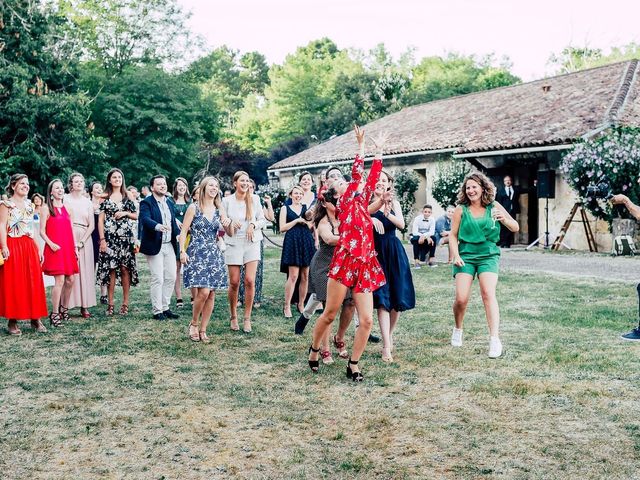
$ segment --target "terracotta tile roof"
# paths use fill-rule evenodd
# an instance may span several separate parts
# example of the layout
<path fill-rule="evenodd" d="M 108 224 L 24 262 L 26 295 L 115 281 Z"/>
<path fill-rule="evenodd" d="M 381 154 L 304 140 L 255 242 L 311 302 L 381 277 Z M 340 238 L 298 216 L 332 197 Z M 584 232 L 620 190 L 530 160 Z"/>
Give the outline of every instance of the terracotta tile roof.
<path fill-rule="evenodd" d="M 599 127 L 612 122 L 640 126 L 640 69 L 637 59 L 535 81 L 431 102 L 407 108 L 367 124 L 364 128 L 368 137 L 385 130 L 392 134 L 385 149 L 385 155 L 430 151 L 453 148 L 459 153 L 465 153 L 568 143 Z M 354 156 L 356 147 L 352 132 L 348 132 L 276 163 L 268 169 L 278 169 L 348 160 Z"/>

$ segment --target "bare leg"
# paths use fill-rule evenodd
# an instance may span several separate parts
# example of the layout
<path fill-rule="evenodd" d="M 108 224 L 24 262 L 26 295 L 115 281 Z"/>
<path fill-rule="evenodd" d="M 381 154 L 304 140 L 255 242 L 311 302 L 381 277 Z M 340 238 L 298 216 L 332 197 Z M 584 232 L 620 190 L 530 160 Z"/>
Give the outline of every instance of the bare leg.
<path fill-rule="evenodd" d="M 496 290 L 498 279 L 498 275 L 492 272 L 484 272 L 479 275 L 479 281 L 482 299 L 484 304 L 489 331 L 490 336 L 496 337 L 499 336 L 500 315 L 498 302 L 496 296 Z"/>
<path fill-rule="evenodd" d="M 351 300 L 342 306 L 339 323 L 338 329 L 336 335 L 336 339 L 339 341 L 344 341 L 345 334 L 349 327 L 353 318 L 355 311 L 355 303 Z"/>
<path fill-rule="evenodd" d="M 64 275 L 55 275 L 54 278 L 55 283 L 51 291 L 52 311 L 54 313 L 59 313 L 59 309 L 61 302 L 62 292 L 64 287 L 65 277 Z"/>
<path fill-rule="evenodd" d="M 463 328 L 464 317 L 470 296 L 472 281 L 473 283 L 473 276 L 466 273 L 457 273 L 455 279 L 455 300 L 453 306 L 453 310 L 455 322 L 455 327 L 459 329 Z"/>
<path fill-rule="evenodd" d="M 197 327 L 201 323 L 200 318 L 204 315 L 203 312 L 205 305 L 211 291 L 210 289 L 204 288 L 197 288 L 196 290 L 197 292 L 194 300 L 191 325 Z"/>
<path fill-rule="evenodd" d="M 202 335 L 206 335 L 206 330 L 211 317 L 212 313 L 214 309 L 215 297 L 215 291 L 211 290 L 204 304 L 204 307 L 202 311 L 202 315 L 201 322 L 199 330 L 202 338 Z"/>
<path fill-rule="evenodd" d="M 123 294 L 123 305 L 129 306 L 130 279 L 130 274 L 129 270 L 125 267 L 121 267 L 121 279 Z"/>
<path fill-rule="evenodd" d="M 65 276 L 64 281 L 60 303 L 63 306 L 68 307 L 73 285 L 74 283 L 75 276 Z"/>
<path fill-rule="evenodd" d="M 290 307 L 291 301 L 299 273 L 299 267 L 295 266 L 288 266 L 288 277 L 285 284 L 284 293 L 284 306 L 283 310 L 284 316 L 288 318 L 292 316 Z M 305 298 L 302 298 L 303 303 Z"/>
<path fill-rule="evenodd" d="M 230 314 L 231 328 L 233 330 L 238 330 L 237 315 L 237 307 L 240 278 L 240 272 L 241 266 L 237 265 L 228 265 L 229 281 L 228 298 Z"/>
<path fill-rule="evenodd" d="M 348 288 L 330 277 L 327 286 L 327 299 L 324 310 L 317 320 L 313 330 L 311 347 L 314 349 L 318 348 L 325 337 L 340 308 L 345 296 Z M 318 360 L 319 352 L 312 352 L 309 355 L 309 360 L 313 361 Z"/>
<path fill-rule="evenodd" d="M 114 305 L 114 297 L 116 281 L 116 274 L 115 270 L 110 270 L 110 275 L 108 289 L 108 304 L 110 305 Z"/>
<path fill-rule="evenodd" d="M 392 361 L 391 351 L 392 345 L 391 341 L 390 326 L 390 313 L 383 308 L 378 308 L 377 311 L 378 320 L 380 328 L 383 343 L 382 356 L 383 361 Z"/>
<path fill-rule="evenodd" d="M 304 307 L 304 302 L 306 298 L 308 289 L 308 279 L 309 267 L 301 267 L 300 270 L 299 298 L 298 304 L 298 308 L 301 312 Z"/>
<path fill-rule="evenodd" d="M 373 293 L 354 292 L 353 296 L 359 319 L 359 326 L 356 330 L 352 352 L 351 360 L 358 361 L 365 349 L 372 327 L 373 305 Z M 360 372 L 359 365 L 351 365 L 352 372 Z"/>
<path fill-rule="evenodd" d="M 251 331 L 251 317 L 255 292 L 255 281 L 258 264 L 258 261 L 252 261 L 245 264 L 245 279 L 244 283 L 245 289 L 244 318 L 243 330 L 247 333 Z"/>
<path fill-rule="evenodd" d="M 399 320 L 400 312 L 396 311 L 397 310 L 392 310 L 390 313 L 390 329 L 389 333 L 390 347 L 390 351 L 393 352 L 394 348 L 393 333 L 397 324 L 398 320 Z"/>

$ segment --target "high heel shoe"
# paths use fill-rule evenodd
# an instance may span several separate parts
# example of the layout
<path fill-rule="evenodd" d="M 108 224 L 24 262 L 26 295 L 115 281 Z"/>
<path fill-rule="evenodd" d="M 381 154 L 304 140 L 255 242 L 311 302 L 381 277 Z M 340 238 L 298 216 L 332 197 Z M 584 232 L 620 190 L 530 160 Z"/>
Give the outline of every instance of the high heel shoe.
<path fill-rule="evenodd" d="M 59 314 L 60 314 L 63 321 L 65 322 L 69 321 L 70 315 L 69 317 L 68 311 L 69 309 L 68 308 L 61 305 L 59 307 Z"/>
<path fill-rule="evenodd" d="M 230 329 L 233 331 L 239 331 L 239 327 L 237 317 L 233 316 L 235 317 L 230 317 Z"/>
<path fill-rule="evenodd" d="M 351 369 L 350 365 L 356 365 L 360 362 L 358 361 L 352 361 L 350 357 L 346 369 L 346 374 L 347 378 L 351 378 L 353 382 L 362 382 L 364 379 L 364 377 L 360 371 L 355 372 Z"/>
<path fill-rule="evenodd" d="M 243 320 L 243 332 L 246 333 L 251 333 L 252 331 L 251 324 L 251 320 L 250 318 L 246 318 L 244 319 Z"/>
<path fill-rule="evenodd" d="M 346 349 L 345 342 L 343 341 L 338 341 L 337 339 L 337 335 L 334 335 L 333 340 L 334 345 L 338 352 L 339 357 L 344 359 L 348 358 L 348 352 Z"/>
<path fill-rule="evenodd" d="M 53 312 L 49 315 L 50 325 L 57 328 L 62 326 L 62 318 L 60 313 L 55 313 Z"/>
<path fill-rule="evenodd" d="M 318 373 L 319 369 L 319 359 L 315 360 L 308 360 L 308 363 L 310 368 L 313 373 Z M 321 349 L 314 349 L 312 345 L 309 348 L 309 356 L 312 352 L 315 353 L 319 353 Z"/>
<path fill-rule="evenodd" d="M 290 307 L 287 311 L 287 307 L 283 307 L 283 314 L 285 318 L 292 318 L 293 316 Z"/>

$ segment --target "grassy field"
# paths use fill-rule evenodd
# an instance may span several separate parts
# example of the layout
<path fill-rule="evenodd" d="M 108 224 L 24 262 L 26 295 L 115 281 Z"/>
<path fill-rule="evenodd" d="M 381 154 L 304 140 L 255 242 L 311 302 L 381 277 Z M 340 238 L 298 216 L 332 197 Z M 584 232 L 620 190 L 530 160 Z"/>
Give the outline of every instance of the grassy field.
<path fill-rule="evenodd" d="M 181 320 L 161 323 L 150 319 L 146 281 L 134 290 L 130 317 L 104 318 L 102 307 L 91 321 L 75 319 L 63 329 L 39 336 L 25 326 L 23 336 L 0 338 L 0 477 L 38 479 L 356 478 L 591 479 L 640 478 L 640 346 L 619 341 L 618 335 L 634 326 L 637 305 L 633 286 L 532 275 L 503 274 L 499 286 L 505 355 L 497 360 L 487 359 L 488 335 L 477 285 L 467 316 L 464 347 L 456 350 L 449 346 L 453 286 L 448 267 L 414 271 L 419 308 L 401 316 L 393 365 L 380 362 L 380 345 L 369 345 L 361 364 L 367 380 L 358 386 L 345 378 L 342 359 L 312 376 L 306 364 L 310 327 L 302 338 L 292 334 L 292 321 L 280 317 L 283 276 L 278 273 L 278 253 L 269 248 L 266 266 L 264 307 L 256 311 L 252 335 L 229 331 L 226 294 L 220 294 L 209 333 L 214 341 L 211 345 L 194 344 L 186 338 L 188 308 Z"/>

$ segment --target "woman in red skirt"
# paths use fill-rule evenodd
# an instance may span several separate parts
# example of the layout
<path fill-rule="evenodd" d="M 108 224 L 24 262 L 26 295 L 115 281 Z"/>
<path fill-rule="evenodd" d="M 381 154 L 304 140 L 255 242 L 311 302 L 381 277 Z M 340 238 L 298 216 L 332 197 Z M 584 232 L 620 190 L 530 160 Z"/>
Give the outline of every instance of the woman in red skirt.
<path fill-rule="evenodd" d="M 8 334 L 19 335 L 23 332 L 17 327 L 17 321 L 30 321 L 37 332 L 47 332 L 40 319 L 47 315 L 45 291 L 37 244 L 34 239 L 33 223 L 34 207 L 28 199 L 29 187 L 28 177 L 23 174 L 13 174 L 6 189 L 8 201 L 0 201 L 0 248 L 4 263 L 0 268 L 0 317 L 8 318 Z"/>
<path fill-rule="evenodd" d="M 363 184 L 364 160 L 364 131 L 355 126 L 355 132 L 359 147 L 359 153 L 355 158 L 352 168 L 352 178 L 348 185 L 342 179 L 333 184 L 340 197 L 337 206 L 337 212 L 340 223 L 339 238 L 328 273 L 327 299 L 324 311 L 317 321 L 313 331 L 313 338 L 309 353 L 308 363 L 314 374 L 319 369 L 319 347 L 338 312 L 349 288 L 351 288 L 360 323 L 355 335 L 352 354 L 347 365 L 347 377 L 358 382 L 364 379 L 357 365 L 367 343 L 372 325 L 373 307 L 373 292 L 385 283 L 384 273 L 377 259 L 374 246 L 372 221 L 368 211 L 369 202 L 382 169 L 382 148 L 386 139 L 386 134 L 374 141 L 377 151 L 367 181 Z"/>
<path fill-rule="evenodd" d="M 42 211 L 41 224 L 41 236 L 45 243 L 42 271 L 46 274 L 54 277 L 55 283 L 51 292 L 52 312 L 49 317 L 51 325 L 55 327 L 61 326 L 63 320 L 67 321 L 69 317 L 68 312 L 69 301 L 74 281 L 74 276 L 79 272 L 76 247 L 73 232 L 71 218 L 63 203 L 64 193 L 64 186 L 61 180 L 55 178 L 48 186 L 46 198 L 47 202 Z"/>

